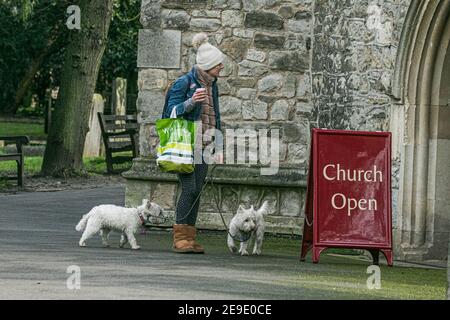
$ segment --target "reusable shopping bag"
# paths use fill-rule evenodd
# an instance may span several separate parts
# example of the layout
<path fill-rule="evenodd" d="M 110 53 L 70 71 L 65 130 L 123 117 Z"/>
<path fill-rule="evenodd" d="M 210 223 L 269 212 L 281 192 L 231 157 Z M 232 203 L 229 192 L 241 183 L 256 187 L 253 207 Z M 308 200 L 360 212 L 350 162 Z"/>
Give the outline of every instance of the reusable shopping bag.
<path fill-rule="evenodd" d="M 175 107 L 170 118 L 160 119 L 156 121 L 156 130 L 159 137 L 159 145 L 157 149 L 157 164 L 163 172 L 174 173 L 190 173 L 194 171 L 194 149 L 196 126 L 195 122 L 176 117 Z"/>

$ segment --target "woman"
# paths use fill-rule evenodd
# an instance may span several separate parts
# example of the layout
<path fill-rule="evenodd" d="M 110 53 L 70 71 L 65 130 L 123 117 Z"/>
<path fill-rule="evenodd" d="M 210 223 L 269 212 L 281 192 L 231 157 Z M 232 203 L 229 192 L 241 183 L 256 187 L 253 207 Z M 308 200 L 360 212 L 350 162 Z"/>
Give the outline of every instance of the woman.
<path fill-rule="evenodd" d="M 202 141 L 202 152 L 211 142 L 211 133 L 217 130 L 221 130 L 217 81 L 218 76 L 223 67 L 223 53 L 208 42 L 208 36 L 204 33 L 199 33 L 193 37 L 193 46 L 197 49 L 196 62 L 191 71 L 176 80 L 169 91 L 163 113 L 163 118 L 170 118 L 174 108 L 178 117 L 193 121 L 201 120 L 203 139 L 196 141 Z M 173 251 L 180 253 L 204 253 L 204 248 L 196 242 L 196 223 L 200 200 L 199 194 L 204 184 L 208 168 L 202 155 L 201 159 L 194 158 L 195 163 L 194 172 L 187 174 L 178 174 L 182 190 L 176 209 L 176 222 L 173 226 Z M 215 163 L 223 163 L 223 153 L 219 150 L 215 155 Z"/>

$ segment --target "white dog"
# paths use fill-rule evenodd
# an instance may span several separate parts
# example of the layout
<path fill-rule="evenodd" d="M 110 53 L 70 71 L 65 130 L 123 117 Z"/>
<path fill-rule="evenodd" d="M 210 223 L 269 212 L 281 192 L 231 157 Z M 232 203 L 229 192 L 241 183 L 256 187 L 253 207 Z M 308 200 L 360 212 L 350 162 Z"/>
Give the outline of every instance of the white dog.
<path fill-rule="evenodd" d="M 102 238 L 103 245 L 108 246 L 108 236 L 111 230 L 115 230 L 121 232 L 120 247 L 123 247 L 128 241 L 133 249 L 141 249 L 137 244 L 134 234 L 138 231 L 139 226 L 143 226 L 148 218 L 152 217 L 161 218 L 165 218 L 164 210 L 160 206 L 144 198 L 142 205 L 135 208 L 129 208 L 113 205 L 102 205 L 94 207 L 89 213 L 85 214 L 75 228 L 78 231 L 84 231 L 79 242 L 79 246 L 86 246 L 86 240 L 99 232 Z"/>
<path fill-rule="evenodd" d="M 265 225 L 263 216 L 268 210 L 268 201 L 265 201 L 261 207 L 257 210 L 253 209 L 253 204 L 250 209 L 246 209 L 240 204 L 237 212 L 233 217 L 230 223 L 227 242 L 230 250 L 233 254 L 237 252 L 237 248 L 234 241 L 240 241 L 240 246 L 239 253 L 242 255 L 249 255 L 247 248 L 250 237 L 255 236 L 255 242 L 252 254 L 257 255 L 261 254 L 261 248 L 264 236 Z"/>

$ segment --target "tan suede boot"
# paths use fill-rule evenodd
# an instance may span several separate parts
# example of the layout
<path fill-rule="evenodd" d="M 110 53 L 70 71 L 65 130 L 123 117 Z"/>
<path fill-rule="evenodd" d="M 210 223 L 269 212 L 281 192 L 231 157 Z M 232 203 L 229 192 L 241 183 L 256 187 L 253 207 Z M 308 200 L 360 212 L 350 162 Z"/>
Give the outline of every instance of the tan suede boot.
<path fill-rule="evenodd" d="M 196 228 L 193 226 L 188 225 L 187 227 L 189 240 L 192 241 L 195 253 L 204 253 L 204 248 L 199 244 L 195 241 L 196 237 Z"/>
<path fill-rule="evenodd" d="M 173 251 L 179 253 L 195 253 L 195 251 L 192 240 L 190 240 L 188 225 L 182 224 L 174 224 L 173 227 Z"/>

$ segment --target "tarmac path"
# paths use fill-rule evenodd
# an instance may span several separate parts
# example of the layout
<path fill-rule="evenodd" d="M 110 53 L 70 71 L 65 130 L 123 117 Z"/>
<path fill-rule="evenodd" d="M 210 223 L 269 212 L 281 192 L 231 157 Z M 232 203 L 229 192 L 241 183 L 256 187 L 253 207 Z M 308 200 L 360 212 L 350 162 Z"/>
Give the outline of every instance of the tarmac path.
<path fill-rule="evenodd" d="M 316 288 L 313 282 L 291 281 L 300 278 L 305 274 L 313 275 L 341 270 L 346 274 L 356 272 L 366 278 L 366 264 L 354 269 L 346 268 L 347 259 L 336 260 L 338 264 L 325 264 L 299 263 L 296 247 L 287 254 L 281 249 L 263 250 L 263 255 L 246 257 L 231 254 L 226 247 L 225 233 L 200 233 L 199 237 L 206 250 L 205 255 L 182 255 L 171 252 L 171 233 L 163 230 L 152 230 L 137 234 L 138 243 L 143 249 L 135 251 L 128 248 L 118 249 L 119 235 L 113 232 L 110 239 L 111 248 L 104 248 L 98 236 L 87 241 L 88 247 L 78 247 L 78 241 L 81 235 L 74 228 L 81 217 L 97 204 L 112 204 L 123 205 L 125 191 L 123 186 L 53 192 L 26 192 L 9 195 L 0 195 L 0 299 L 189 299 L 337 299 L 366 298 L 361 292 L 356 296 L 352 292 L 327 290 L 322 286 Z M 66 283 L 71 274 L 66 272 L 70 266 L 80 267 L 80 290 L 68 290 Z"/>

